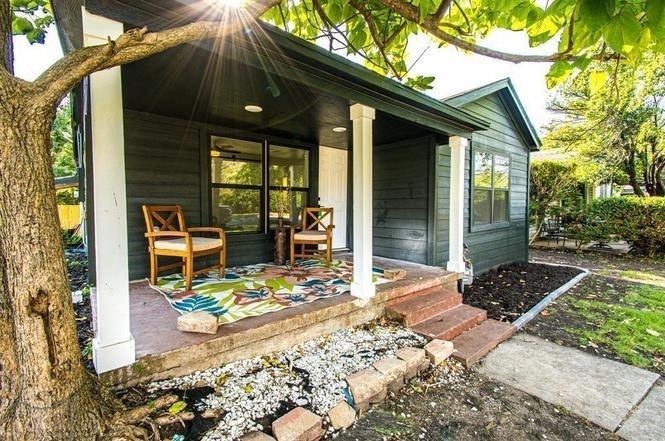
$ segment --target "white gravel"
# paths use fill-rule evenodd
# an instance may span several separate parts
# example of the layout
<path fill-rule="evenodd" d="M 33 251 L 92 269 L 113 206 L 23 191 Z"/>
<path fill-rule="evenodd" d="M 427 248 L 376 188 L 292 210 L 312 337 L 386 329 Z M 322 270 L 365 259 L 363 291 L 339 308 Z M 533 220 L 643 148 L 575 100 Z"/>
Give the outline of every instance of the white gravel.
<path fill-rule="evenodd" d="M 185 389 L 204 386 L 214 387 L 216 391 L 195 404 L 197 410 L 212 409 L 222 409 L 223 415 L 217 427 L 209 431 L 204 437 L 206 441 L 235 439 L 252 430 L 263 430 L 258 421 L 277 412 L 281 413 L 297 406 L 303 406 L 322 416 L 344 397 L 345 379 L 349 374 L 362 370 L 378 359 L 393 356 L 398 349 L 408 346 L 422 346 L 426 340 L 407 329 L 400 327 L 377 326 L 370 328 L 343 329 L 328 336 L 317 338 L 283 351 L 256 358 L 239 361 L 184 376 L 149 384 L 147 390 L 155 393 L 170 389 Z"/>

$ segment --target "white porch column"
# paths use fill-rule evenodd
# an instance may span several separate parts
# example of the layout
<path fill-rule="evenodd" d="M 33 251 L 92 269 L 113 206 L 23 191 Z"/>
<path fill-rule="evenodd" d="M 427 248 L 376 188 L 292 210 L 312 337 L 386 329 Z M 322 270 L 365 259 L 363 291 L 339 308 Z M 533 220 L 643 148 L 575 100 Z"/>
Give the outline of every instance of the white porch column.
<path fill-rule="evenodd" d="M 95 306 L 96 310 L 95 335 L 93 342 L 93 361 L 98 373 L 107 371 L 131 364 L 135 361 L 135 345 L 130 330 L 126 200 L 121 72 L 120 66 L 90 75 L 90 106 L 92 130 L 92 167 L 94 187 L 94 217 L 96 272 Z M 123 24 L 106 18 L 88 13 L 83 9 L 83 23 L 84 45 L 89 46 L 103 44 L 123 33 Z"/>
<path fill-rule="evenodd" d="M 468 145 L 468 139 L 457 136 L 451 136 L 449 142 L 451 153 L 450 180 L 449 251 L 449 259 L 447 263 L 447 270 L 450 271 L 460 273 L 464 272 L 465 266 L 463 259 L 464 211 L 464 189 L 465 167 L 465 151 Z"/>
<path fill-rule="evenodd" d="M 353 123 L 353 262 L 353 280 L 351 286 L 351 295 L 363 299 L 369 299 L 375 295 L 375 287 L 372 280 L 372 216 L 373 212 L 372 201 L 372 152 L 373 148 L 372 131 L 372 125 L 375 118 L 375 109 L 361 104 L 355 104 L 350 107 L 350 116 Z"/>

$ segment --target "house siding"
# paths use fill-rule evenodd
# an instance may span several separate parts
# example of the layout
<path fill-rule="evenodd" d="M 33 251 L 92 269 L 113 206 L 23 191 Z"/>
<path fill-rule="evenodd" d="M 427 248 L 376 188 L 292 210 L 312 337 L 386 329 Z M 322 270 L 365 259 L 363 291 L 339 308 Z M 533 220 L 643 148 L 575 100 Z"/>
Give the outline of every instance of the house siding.
<path fill-rule="evenodd" d="M 472 136 L 470 146 L 465 153 L 464 242 L 469 248 L 470 257 L 473 263 L 475 272 L 482 273 L 499 265 L 517 261 L 528 261 L 528 247 L 526 233 L 527 224 L 528 174 L 528 164 L 529 150 L 497 93 L 493 93 L 462 106 L 462 110 L 491 121 L 491 129 L 475 132 Z M 509 156 L 511 161 L 509 219 L 508 225 L 472 232 L 470 210 L 470 192 L 472 153 L 475 149 L 481 149 Z M 438 208 L 436 213 L 437 243 L 436 263 L 444 266 L 448 259 L 448 234 L 450 175 L 450 150 L 448 146 L 438 146 L 436 155 L 437 167 L 436 183 Z"/>
<path fill-rule="evenodd" d="M 429 234 L 430 192 L 429 186 L 430 156 L 429 152 L 433 144 L 433 137 L 425 137 L 378 146 L 373 149 L 373 253 L 378 256 L 400 259 L 421 263 L 428 263 Z"/>
<path fill-rule="evenodd" d="M 147 242 L 144 236 L 145 226 L 141 206 L 145 204 L 182 205 L 188 227 L 209 225 L 209 205 L 207 161 L 208 133 L 212 128 L 170 118 L 166 118 L 125 109 L 124 116 L 125 150 L 129 268 L 130 279 L 134 280 L 146 277 L 149 272 Z M 228 239 L 227 261 L 229 266 L 265 262 L 272 258 L 272 234 L 233 235 L 229 234 Z M 198 260 L 200 266 L 205 263 Z"/>

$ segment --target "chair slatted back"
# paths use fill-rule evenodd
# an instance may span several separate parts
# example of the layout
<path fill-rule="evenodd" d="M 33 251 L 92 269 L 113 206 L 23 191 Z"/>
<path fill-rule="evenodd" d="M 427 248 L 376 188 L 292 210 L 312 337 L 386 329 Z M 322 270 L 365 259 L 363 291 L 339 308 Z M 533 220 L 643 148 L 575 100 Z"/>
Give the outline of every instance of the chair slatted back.
<path fill-rule="evenodd" d="M 147 232 L 164 231 L 186 231 L 186 226 L 183 211 L 181 205 L 142 205 Z"/>
<path fill-rule="evenodd" d="M 333 224 L 333 208 L 315 207 L 303 207 L 302 226 L 302 230 L 316 230 L 320 227 L 324 229 Z"/>

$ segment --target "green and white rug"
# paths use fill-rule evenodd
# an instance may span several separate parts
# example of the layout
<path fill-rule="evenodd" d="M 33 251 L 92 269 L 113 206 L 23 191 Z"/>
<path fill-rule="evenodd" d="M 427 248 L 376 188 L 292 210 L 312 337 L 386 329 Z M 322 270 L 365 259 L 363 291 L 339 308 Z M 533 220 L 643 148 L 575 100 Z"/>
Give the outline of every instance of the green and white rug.
<path fill-rule="evenodd" d="M 150 287 L 163 294 L 173 308 L 180 313 L 199 311 L 209 312 L 217 316 L 220 324 L 230 323 L 249 317 L 258 316 L 322 299 L 336 296 L 349 291 L 352 272 L 352 263 L 335 259 L 329 267 L 319 260 L 298 261 L 298 266 L 291 268 L 269 264 L 261 264 L 228 268 L 222 278 L 215 271 L 195 278 L 191 290 L 185 292 L 185 283 L 182 274 L 175 274 L 159 278 L 157 284 Z M 375 283 L 383 283 L 389 281 L 383 278 L 383 269 L 373 267 L 373 278 Z"/>

